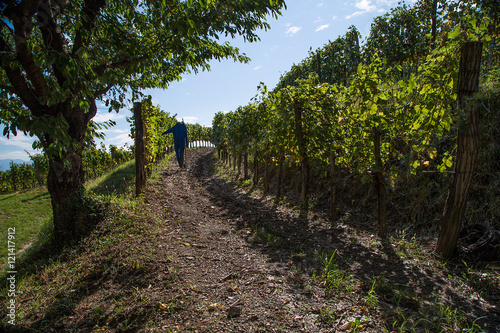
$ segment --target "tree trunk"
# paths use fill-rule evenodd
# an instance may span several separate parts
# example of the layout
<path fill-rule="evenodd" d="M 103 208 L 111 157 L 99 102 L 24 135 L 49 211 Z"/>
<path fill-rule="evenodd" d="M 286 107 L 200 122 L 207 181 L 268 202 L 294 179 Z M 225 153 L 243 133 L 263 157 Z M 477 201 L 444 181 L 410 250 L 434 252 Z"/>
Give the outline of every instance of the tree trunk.
<path fill-rule="evenodd" d="M 460 110 L 468 110 L 468 114 L 466 118 L 466 124 L 459 125 L 457 141 L 457 153 L 455 162 L 453 180 L 448 195 L 444 212 L 443 224 L 439 234 L 436 251 L 444 257 L 450 258 L 454 255 L 466 206 L 478 152 L 478 133 L 479 109 L 476 102 L 468 100 L 478 91 L 479 85 L 480 66 L 482 50 L 482 42 L 468 42 L 462 45 L 461 50 L 458 78 L 457 107 Z"/>
<path fill-rule="evenodd" d="M 384 178 L 384 173 L 380 150 L 380 130 L 377 128 L 375 128 L 374 139 L 374 153 L 376 169 L 374 173 L 374 180 L 377 194 L 378 198 L 378 221 L 379 227 L 378 236 L 385 239 L 387 235 L 387 231 L 386 194 Z"/>
<path fill-rule="evenodd" d="M 69 239 L 74 237 L 82 233 L 88 228 L 85 211 L 85 207 L 78 207 L 78 204 L 81 200 L 84 194 L 83 179 L 84 175 L 83 171 L 82 150 L 76 150 L 69 148 L 67 154 L 63 159 L 58 156 L 49 158 L 49 169 L 47 181 L 47 188 L 51 196 L 51 202 L 53 210 L 54 230 L 55 239 L 57 244 L 63 244 Z"/>
<path fill-rule="evenodd" d="M 146 184 L 145 157 L 144 130 L 142 115 L 142 110 L 140 102 L 135 102 L 134 105 L 135 131 L 135 144 L 136 152 L 135 156 L 136 158 L 136 196 L 140 196 L 144 192 Z"/>
<path fill-rule="evenodd" d="M 54 229 L 54 236 L 56 244 L 63 245 L 70 239 L 81 236 L 88 231 L 101 216 L 97 210 L 99 207 L 96 201 L 89 201 L 85 195 L 83 163 L 82 153 L 84 148 L 85 135 L 90 117 L 82 109 L 66 109 L 67 103 L 55 107 L 58 113 L 63 115 L 68 125 L 68 133 L 74 143 L 64 147 L 62 154 L 48 154 L 49 166 L 47 181 L 47 189 L 50 194 L 53 213 Z M 46 134 L 40 137 L 46 151 L 57 139 L 53 138 Z"/>
<path fill-rule="evenodd" d="M 330 207 L 331 213 L 330 215 L 332 220 L 336 220 L 337 218 L 337 214 L 336 193 L 336 163 L 335 165 L 336 158 L 335 153 L 332 149 L 330 152 L 330 194 L 331 192 L 330 199 Z"/>

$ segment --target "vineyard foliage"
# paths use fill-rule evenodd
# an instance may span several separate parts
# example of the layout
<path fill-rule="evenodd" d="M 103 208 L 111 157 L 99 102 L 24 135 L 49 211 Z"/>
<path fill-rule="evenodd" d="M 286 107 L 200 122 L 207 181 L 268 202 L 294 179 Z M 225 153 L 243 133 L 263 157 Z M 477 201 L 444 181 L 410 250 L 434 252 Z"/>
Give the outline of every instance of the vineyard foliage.
<path fill-rule="evenodd" d="M 46 185 L 48 169 L 48 158 L 43 154 L 38 153 L 30 156 L 31 163 L 10 163 L 10 169 L 6 171 L 0 171 L 0 193 L 9 193 L 17 191 L 30 189 Z M 95 144 L 91 144 L 83 151 L 83 163 L 85 176 L 85 180 L 92 179 L 98 177 L 119 165 L 131 159 L 133 155 L 132 151 L 128 146 L 120 147 L 111 144 L 107 149 L 102 143 L 99 147 Z"/>
<path fill-rule="evenodd" d="M 483 7 L 469 2 L 451 3 L 436 2 L 436 7 L 431 6 L 429 1 L 421 1 L 410 7 L 402 3 L 386 15 L 376 18 L 364 44 L 360 47 L 360 32 L 353 26 L 342 36 L 315 51 L 310 51 L 309 56 L 284 74 L 275 88 L 269 91 L 263 83 L 258 87 L 259 93 L 249 104 L 227 113 L 217 113 L 213 120 L 213 142 L 219 148 L 219 156 L 234 166 L 237 157 L 253 151 L 254 165 L 260 163 L 265 170 L 264 189 L 269 189 L 267 170 L 271 167 L 276 169 L 277 198 L 281 192 L 283 167 L 300 175 L 302 204 L 307 207 L 309 194 L 310 172 L 322 179 L 341 171 L 364 181 L 373 181 L 377 188 L 380 229 L 385 228 L 385 218 L 379 211 L 387 204 L 385 196 L 389 187 L 393 193 L 399 191 L 396 184 L 415 182 L 414 178 L 441 184 L 449 180 L 453 165 L 457 130 L 467 128 L 464 111 L 456 108 L 458 63 L 461 45 L 468 41 L 482 41 L 484 45 L 481 84 L 483 94 L 476 96 L 493 119 L 499 119 L 498 82 L 500 65 L 499 20 L 498 10 L 485 3 Z M 482 205 L 488 209 L 484 217 L 493 223 L 500 214 L 498 197 L 484 193 Z M 488 132 L 489 140 L 481 147 L 495 147 L 493 155 L 500 158 L 498 137 L 494 138 L 492 132 L 499 131 L 490 127 Z M 498 162 L 491 172 L 498 175 Z M 335 182 L 330 182 L 331 189 L 335 190 Z"/>

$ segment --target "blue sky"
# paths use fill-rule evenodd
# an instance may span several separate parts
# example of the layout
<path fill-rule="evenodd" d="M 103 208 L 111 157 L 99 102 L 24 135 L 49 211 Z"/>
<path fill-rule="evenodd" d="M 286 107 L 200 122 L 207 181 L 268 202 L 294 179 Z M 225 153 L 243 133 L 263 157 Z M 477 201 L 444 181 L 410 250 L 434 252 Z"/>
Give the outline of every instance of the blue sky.
<path fill-rule="evenodd" d="M 178 115 L 178 120 L 183 119 L 187 122 L 210 126 L 215 112 L 235 110 L 238 106 L 247 104 L 257 93 L 257 86 L 263 81 L 271 90 L 278 83 L 280 76 L 307 56 L 310 48 L 314 50 L 344 34 L 350 25 L 355 25 L 362 35 L 362 40 L 368 35 L 373 18 L 382 15 L 397 5 L 398 0 L 286 0 L 287 8 L 278 19 L 268 19 L 272 29 L 258 33 L 262 41 L 254 43 L 244 43 L 241 37 L 230 41 L 251 59 L 251 63 L 243 64 L 227 60 L 211 62 L 211 71 L 184 75 L 182 81 L 172 82 L 167 90 L 154 89 L 143 92 L 152 96 L 154 105 L 159 105 L 162 110 Z M 104 143 L 121 146 L 132 141 L 128 136 L 130 130 L 125 118 L 132 113 L 126 108 L 117 113 L 108 113 L 106 107 L 98 106 L 99 111 L 94 120 L 101 122 L 110 119 L 116 121 L 117 125 L 105 132 L 106 136 Z M 15 137 L 11 135 L 9 139 L 0 135 L 0 159 L 17 159 L 30 160 L 26 152 L 34 153 L 31 147 L 33 139 L 19 134 Z M 416 0 L 407 0 L 406 3 L 413 4 Z"/>

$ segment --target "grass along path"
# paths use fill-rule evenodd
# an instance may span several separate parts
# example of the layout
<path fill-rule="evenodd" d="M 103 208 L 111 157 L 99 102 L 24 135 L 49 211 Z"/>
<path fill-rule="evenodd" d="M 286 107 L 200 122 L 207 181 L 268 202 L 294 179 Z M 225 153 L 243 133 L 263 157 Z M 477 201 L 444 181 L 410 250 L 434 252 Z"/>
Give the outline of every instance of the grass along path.
<path fill-rule="evenodd" d="M 18 256 L 35 240 L 38 234 L 44 229 L 50 228 L 52 214 L 51 209 L 50 196 L 44 187 L 32 190 L 0 195 L 0 228 L 2 237 L 0 251 L 0 271 L 4 271 L 7 264 L 8 243 L 7 240 L 8 231 L 14 229 L 14 240 L 16 252 Z"/>
<path fill-rule="evenodd" d="M 50 197 L 49 193 L 45 187 L 40 187 L 35 189 L 0 195 L 0 225 L 1 235 L 5 235 L 1 241 L 0 254 L 0 273 L 5 270 L 7 263 L 8 244 L 7 239 L 9 228 L 15 228 L 15 242 L 16 256 L 19 264 L 23 259 L 22 255 L 29 247 L 45 246 L 50 236 L 52 225 L 52 211 Z M 88 191 L 94 194 L 99 195 L 107 200 L 118 200 L 118 198 L 133 200 L 133 186 L 135 179 L 135 165 L 133 159 L 119 166 L 110 172 L 87 183 L 86 187 Z"/>

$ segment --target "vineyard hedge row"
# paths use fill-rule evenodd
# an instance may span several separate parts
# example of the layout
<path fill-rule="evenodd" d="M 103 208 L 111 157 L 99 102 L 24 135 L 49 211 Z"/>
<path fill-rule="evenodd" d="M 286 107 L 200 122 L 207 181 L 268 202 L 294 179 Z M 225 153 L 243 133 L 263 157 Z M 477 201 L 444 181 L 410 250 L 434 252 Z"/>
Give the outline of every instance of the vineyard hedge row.
<path fill-rule="evenodd" d="M 431 15 L 429 2 L 418 2 L 414 7 L 400 5 L 390 13 L 375 20 L 366 42 L 360 47 L 360 33 L 352 26 L 345 35 L 317 50 L 282 76 L 277 86 L 271 92 L 263 83 L 259 87 L 259 94 L 247 104 L 227 113 L 218 112 L 213 120 L 213 141 L 219 149 L 219 157 L 234 167 L 244 164 L 244 178 L 248 177 L 248 163 L 253 163 L 255 185 L 263 171 L 264 190 L 269 191 L 273 169 L 276 197 L 280 198 L 284 185 L 297 188 L 303 207 L 309 207 L 310 186 L 320 183 L 316 188 L 329 195 L 331 217 L 337 218 L 339 197 L 334 194 L 360 193 L 356 188 L 363 189 L 362 198 L 351 200 L 350 207 L 359 208 L 361 200 L 369 193 L 383 201 L 385 205 L 378 205 L 379 213 L 382 206 L 402 208 L 405 213 L 391 211 L 389 215 L 403 222 L 429 227 L 428 221 L 435 221 L 442 212 L 454 165 L 457 133 L 468 128 L 466 111 L 457 107 L 457 88 L 458 64 L 463 45 L 468 42 L 482 42 L 483 52 L 481 64 L 480 93 L 474 96 L 482 115 L 479 158 L 474 174 L 473 203 L 467 206 L 468 217 L 475 222 L 489 223 L 498 227 L 500 215 L 499 183 L 500 135 L 497 124 L 500 119 L 499 85 L 500 61 L 498 34 L 498 10 L 464 3 L 458 4 L 440 4 L 439 11 Z M 375 192 L 362 184 L 374 183 Z M 289 180 L 289 184 L 282 184 L 285 177 Z M 401 206 L 394 205 L 397 197 Z M 353 181 L 346 186 L 345 179 Z"/>

